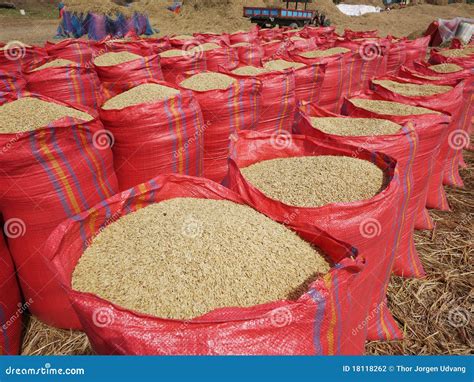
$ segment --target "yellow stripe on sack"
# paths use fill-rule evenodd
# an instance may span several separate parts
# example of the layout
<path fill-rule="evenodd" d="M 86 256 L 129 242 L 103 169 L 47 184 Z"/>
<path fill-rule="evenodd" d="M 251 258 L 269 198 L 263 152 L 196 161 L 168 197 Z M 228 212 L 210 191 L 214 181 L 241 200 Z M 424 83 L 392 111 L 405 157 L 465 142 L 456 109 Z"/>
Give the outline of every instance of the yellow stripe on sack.
<path fill-rule="evenodd" d="M 244 115 L 246 113 L 240 113 L 239 108 L 239 99 L 238 95 L 240 91 L 240 84 L 238 80 L 234 86 L 234 90 L 235 90 L 233 99 L 235 120 L 235 132 L 239 132 L 240 130 L 240 125 L 239 116 L 240 114 Z"/>
<path fill-rule="evenodd" d="M 180 119 L 178 108 L 176 104 L 179 97 L 175 97 L 170 100 L 170 109 L 173 119 L 174 123 L 174 127 L 176 134 L 178 142 L 176 149 L 178 154 L 178 173 L 183 174 L 185 173 L 183 169 L 184 167 L 184 160 L 185 150 L 182 150 L 183 146 L 183 140 L 181 132 L 182 127 L 181 122 L 181 117 Z"/>
<path fill-rule="evenodd" d="M 279 123 L 278 130 L 278 134 L 280 134 L 282 130 L 282 128 L 283 122 L 287 119 L 283 117 L 287 114 L 286 113 L 288 108 L 289 100 L 288 100 L 290 93 L 288 90 L 289 88 L 289 75 L 287 75 L 286 78 L 285 82 L 285 86 L 286 96 L 283 101 L 284 103 L 282 114 Z"/>
<path fill-rule="evenodd" d="M 329 323 L 327 338 L 328 342 L 328 355 L 334 355 L 334 332 L 336 324 L 336 318 L 335 305 L 333 300 L 334 298 L 330 292 L 329 294 L 331 302 L 331 315 Z M 332 283 L 332 277 L 330 273 L 324 277 L 325 284 L 328 291 L 331 291 Z"/>

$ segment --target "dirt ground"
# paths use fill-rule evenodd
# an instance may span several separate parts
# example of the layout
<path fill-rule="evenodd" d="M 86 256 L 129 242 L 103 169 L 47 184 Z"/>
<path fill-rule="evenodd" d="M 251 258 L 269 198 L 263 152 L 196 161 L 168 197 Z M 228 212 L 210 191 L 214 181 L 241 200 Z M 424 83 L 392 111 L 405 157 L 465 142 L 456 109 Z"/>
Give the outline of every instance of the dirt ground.
<path fill-rule="evenodd" d="M 160 29 L 160 35 L 199 32 L 231 32 L 250 29 L 251 25 L 249 21 L 242 17 L 242 6 L 247 5 L 262 6 L 272 1 L 265 0 L 230 0 L 224 1 L 202 0 L 187 0 L 181 14 L 177 16 L 164 8 L 171 2 L 166 0 L 142 0 L 142 8 L 149 14 L 153 27 Z M 388 34 L 396 36 L 411 36 L 415 37 L 421 35 L 432 21 L 438 18 L 452 18 L 457 16 L 474 18 L 474 4 L 458 3 L 441 6 L 426 4 L 415 5 L 400 9 L 396 9 L 378 14 L 369 14 L 358 17 L 350 17 L 343 14 L 337 9 L 331 0 L 318 0 L 311 4 L 310 8 L 318 9 L 326 14 L 341 33 L 345 28 L 357 30 L 365 30 L 378 29 L 382 37 Z M 0 41 L 18 40 L 31 44 L 41 44 L 53 38 L 59 22 L 58 13 L 51 1 L 46 0 L 42 2 L 23 0 L 22 5 L 27 12 L 27 16 L 21 16 L 18 11 L 10 11 L 0 10 Z M 377 3 L 378 0 L 349 0 L 350 3 Z"/>

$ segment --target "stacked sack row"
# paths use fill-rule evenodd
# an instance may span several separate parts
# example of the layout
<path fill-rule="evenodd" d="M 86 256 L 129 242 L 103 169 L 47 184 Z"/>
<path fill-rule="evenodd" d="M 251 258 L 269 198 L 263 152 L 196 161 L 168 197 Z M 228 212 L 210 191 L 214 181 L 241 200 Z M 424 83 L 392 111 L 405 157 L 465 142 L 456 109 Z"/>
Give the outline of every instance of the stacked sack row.
<path fill-rule="evenodd" d="M 462 144 L 472 127 L 473 52 L 466 47 L 452 63 L 452 50 L 436 52 L 424 63 L 427 41 L 377 37 L 377 32 L 347 32 L 338 37 L 332 28 L 307 27 L 300 30 L 273 29 L 217 35 L 209 33 L 158 39 L 106 40 L 99 43 L 71 39 L 42 48 L 26 47 L 17 60 L 11 60 L 12 47 L 3 47 L 10 56 L 0 67 L 1 189 L 0 206 L 6 237 L 2 259 L 6 265 L 2 277 L 14 291 L 18 282 L 30 312 L 51 326 L 85 330 L 96 352 L 103 354 L 363 354 L 366 339 L 400 339 L 402 335 L 386 304 L 386 290 L 391 273 L 413 278 L 424 275 L 413 241 L 413 230 L 434 228 L 426 208 L 449 209 L 442 185 L 463 186 L 457 170 L 462 164 Z M 225 201 L 248 206 L 298 233 L 298 237 L 323 251 L 330 267 L 310 283 L 299 298 L 248 307 L 216 309 L 200 317 L 170 320 L 126 309 L 96 295 L 72 289 L 74 271 L 85 250 L 106 227 L 126 215 L 162 201 L 183 197 Z M 298 176 L 311 178 L 311 172 L 304 172 L 306 158 L 322 165 L 320 176 L 330 184 L 331 173 L 347 177 L 347 195 L 330 196 L 319 204 L 301 204 L 283 195 L 309 199 L 308 188 L 298 188 Z M 16 353 L 19 341 L 18 319 L 3 327 L 2 353 Z M 11 293 L 9 301 L 1 301 L 7 320 L 18 308 L 19 294 Z M 378 189 L 364 194 L 365 182 L 375 169 L 382 175 Z M 326 126 L 340 125 L 341 133 Z M 352 124 L 360 120 L 361 131 Z M 288 182 L 281 181 L 286 170 Z"/>

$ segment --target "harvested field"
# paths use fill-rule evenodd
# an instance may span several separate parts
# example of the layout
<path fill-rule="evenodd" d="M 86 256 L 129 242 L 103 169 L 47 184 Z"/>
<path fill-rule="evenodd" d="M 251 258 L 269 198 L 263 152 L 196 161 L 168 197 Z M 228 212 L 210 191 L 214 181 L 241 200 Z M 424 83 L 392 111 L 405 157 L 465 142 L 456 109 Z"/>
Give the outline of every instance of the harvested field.
<path fill-rule="evenodd" d="M 325 156 L 281 158 L 263 161 L 242 169 L 241 171 L 246 180 L 269 197 L 283 202 L 288 205 L 306 207 L 317 207 L 332 203 L 345 203 L 362 200 L 369 199 L 379 193 L 384 187 L 385 181 L 383 171 L 370 162 L 350 157 L 323 155 Z"/>
<path fill-rule="evenodd" d="M 349 100 L 356 106 L 364 109 L 374 113 L 385 115 L 395 115 L 402 116 L 411 115 L 434 114 L 441 114 L 440 112 L 433 110 L 421 107 L 412 106 L 396 102 L 388 101 L 370 100 L 358 98 L 353 98 Z"/>
<path fill-rule="evenodd" d="M 395 123 L 387 120 L 363 118 L 344 118 L 322 117 L 312 117 L 311 120 L 312 126 L 326 133 L 343 136 L 365 136 L 388 135 L 396 134 L 402 127 Z"/>
<path fill-rule="evenodd" d="M 192 76 L 185 80 L 180 83 L 180 86 L 194 91 L 201 91 L 218 90 L 216 89 L 224 90 L 228 88 L 236 82 L 236 80 L 229 76 L 223 74 L 217 73 L 207 72 L 209 73 L 200 73 Z"/>
<path fill-rule="evenodd" d="M 248 207 L 227 201 L 189 198 L 176 198 L 154 204 L 122 217 L 107 227 L 95 237 L 81 258 L 74 272 L 72 284 L 74 289 L 96 294 L 125 308 L 160 317 L 176 319 L 189 319 L 200 316 L 217 308 L 237 306 L 244 307 L 282 299 L 298 299 L 307 289 L 309 284 L 321 274 L 329 271 L 329 266 L 320 253 L 290 230 Z"/>
<path fill-rule="evenodd" d="M 144 103 L 151 103 L 171 97 L 179 94 L 179 91 L 173 88 L 156 84 L 144 84 L 133 88 L 110 99 L 102 106 L 102 109 L 107 110 L 118 109 L 122 109 L 127 107 Z"/>
<path fill-rule="evenodd" d="M 142 58 L 142 56 L 137 55 L 133 53 L 127 52 L 110 52 L 102 55 L 94 59 L 94 64 L 98 66 L 113 66 L 132 61 Z"/>
<path fill-rule="evenodd" d="M 401 83 L 389 80 L 373 80 L 372 82 L 398 94 L 406 96 L 428 96 L 446 93 L 453 89 L 451 86 L 446 86 L 426 84 L 419 84 Z"/>

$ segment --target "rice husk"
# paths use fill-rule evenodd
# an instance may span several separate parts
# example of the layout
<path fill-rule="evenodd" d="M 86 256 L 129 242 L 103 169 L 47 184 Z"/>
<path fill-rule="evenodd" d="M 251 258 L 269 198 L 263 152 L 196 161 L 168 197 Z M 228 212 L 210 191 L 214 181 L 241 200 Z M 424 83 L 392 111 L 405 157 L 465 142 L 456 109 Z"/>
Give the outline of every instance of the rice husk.
<path fill-rule="evenodd" d="M 72 65 L 76 65 L 78 64 L 74 62 L 69 60 L 63 59 L 56 59 L 54 60 L 49 62 L 43 65 L 32 70 L 32 72 L 34 72 L 49 68 L 56 67 L 62 67 Z"/>
<path fill-rule="evenodd" d="M 429 69 L 439 73 L 452 73 L 461 71 L 464 69 L 460 66 L 455 64 L 449 63 L 442 63 L 444 64 L 440 64 L 429 66 Z"/>
<path fill-rule="evenodd" d="M 143 58 L 143 57 L 133 53 L 127 52 L 110 52 L 103 54 L 94 59 L 94 64 L 97 66 L 113 66 L 132 61 Z"/>
<path fill-rule="evenodd" d="M 233 74 L 248 76 L 254 76 L 262 74 L 267 73 L 270 71 L 266 69 L 253 66 L 243 66 L 232 71 Z"/>
<path fill-rule="evenodd" d="M 327 57 L 340 54 L 349 52 L 350 50 L 346 48 L 342 47 L 334 47 L 336 48 L 332 48 L 324 50 L 316 50 L 305 52 L 298 54 L 302 57 L 306 58 L 310 58 Z"/>
<path fill-rule="evenodd" d="M 452 86 L 446 86 L 427 84 L 421 84 L 401 83 L 389 80 L 373 80 L 372 82 L 398 94 L 405 96 L 429 96 L 433 95 L 442 94 L 452 90 Z"/>
<path fill-rule="evenodd" d="M 348 118 L 326 117 L 311 117 L 312 126 L 328 134 L 343 136 L 365 136 L 392 135 L 398 133 L 402 127 L 399 125 L 391 121 L 381 119 L 363 118 Z"/>
<path fill-rule="evenodd" d="M 65 117 L 72 117 L 86 122 L 94 119 L 91 115 L 75 109 L 55 103 L 47 102 L 37 98 L 28 97 L 24 97 L 12 102 L 6 103 L 0 106 L 0 134 L 17 133 L 30 131 L 45 127 L 53 122 Z"/>
<path fill-rule="evenodd" d="M 188 78 L 180 83 L 180 86 L 195 91 L 206 91 L 219 89 L 224 90 L 236 83 L 236 80 L 231 77 L 224 74 L 211 72 L 205 73 L 199 73 Z"/>
<path fill-rule="evenodd" d="M 156 84 L 142 84 L 116 96 L 108 100 L 102 107 L 104 110 L 121 109 L 131 106 L 146 103 L 151 103 L 178 95 L 180 92 L 173 88 Z"/>
<path fill-rule="evenodd" d="M 302 63 L 292 62 L 287 61 L 282 59 L 278 59 L 276 60 L 272 60 L 267 62 L 263 65 L 265 69 L 270 70 L 282 70 L 291 69 L 289 68 L 297 69 L 305 67 L 306 65 Z"/>
<path fill-rule="evenodd" d="M 297 299 L 306 291 L 310 282 L 330 269 L 322 254 L 292 231 L 261 214 L 249 207 L 228 201 L 190 198 L 176 198 L 154 204 L 124 216 L 108 226 L 95 237 L 80 259 L 73 273 L 72 285 L 75 290 L 93 293 L 125 308 L 155 316 L 174 319 L 190 319 L 222 307 L 246 307 L 283 299 Z"/>
<path fill-rule="evenodd" d="M 385 181 L 383 171 L 373 164 L 367 161 L 346 156 L 336 156 L 325 155 L 321 156 L 313 156 L 282 158 L 263 161 L 241 169 L 243 176 L 254 186 L 269 197 L 291 206 L 310 207 L 317 207 L 332 203 L 347 203 L 371 198 L 377 194 L 383 189 Z"/>
<path fill-rule="evenodd" d="M 370 100 L 357 98 L 353 98 L 349 100 L 356 106 L 364 109 L 371 112 L 383 115 L 388 115 L 403 116 L 412 115 L 435 114 L 441 114 L 440 112 L 422 107 L 414 106 L 390 101 L 374 100 Z"/>

